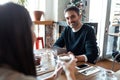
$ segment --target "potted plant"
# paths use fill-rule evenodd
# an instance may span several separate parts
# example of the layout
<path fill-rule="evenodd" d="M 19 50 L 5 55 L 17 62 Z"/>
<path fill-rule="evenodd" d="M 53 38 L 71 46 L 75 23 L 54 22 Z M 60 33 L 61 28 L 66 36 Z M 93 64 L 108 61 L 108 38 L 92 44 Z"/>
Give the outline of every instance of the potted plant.
<path fill-rule="evenodd" d="M 35 22 L 36 21 L 40 21 L 42 14 L 43 16 L 43 11 L 35 10 L 37 11 L 34 11 Z M 27 5 L 27 1 L 29 0 L 18 0 L 17 3 L 25 7 Z"/>
<path fill-rule="evenodd" d="M 41 16 L 45 13 L 43 11 L 35 10 L 34 13 L 35 21 L 40 21 L 41 20 Z"/>
<path fill-rule="evenodd" d="M 23 6 L 27 5 L 27 0 L 18 0 L 18 2 L 17 3 Z"/>

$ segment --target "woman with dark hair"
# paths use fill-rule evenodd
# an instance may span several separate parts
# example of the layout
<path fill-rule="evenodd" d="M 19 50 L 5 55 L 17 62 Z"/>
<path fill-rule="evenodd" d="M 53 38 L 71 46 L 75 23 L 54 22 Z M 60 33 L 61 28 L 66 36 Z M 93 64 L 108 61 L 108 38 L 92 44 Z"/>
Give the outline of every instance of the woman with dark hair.
<path fill-rule="evenodd" d="M 36 80 L 36 72 L 34 60 L 33 47 L 33 35 L 34 37 L 32 30 L 32 22 L 30 16 L 28 12 L 24 7 L 14 3 L 8 2 L 10 3 L 3 4 L 5 5 L 0 5 L 0 80 L 18 80 Z M 53 80 L 57 78 L 56 75 L 57 73 L 57 77 L 60 72 L 61 72 L 62 68 L 63 67 L 59 67 L 59 68 L 55 70 L 54 74 L 53 74 L 49 77 L 44 80 Z M 68 63 L 71 64 L 75 64 L 76 60 L 72 59 L 71 63 Z M 67 63 L 66 67 L 64 66 L 62 66 L 66 69 L 69 68 L 69 65 Z M 70 69 L 66 70 L 69 71 L 69 70 Z"/>
<path fill-rule="evenodd" d="M 6 3 L 8 4 L 1 5 L 0 8 L 0 67 L 4 67 L 8 66 L 12 69 L 25 74 L 26 75 L 36 76 L 36 73 L 34 63 L 33 51 L 32 40 L 32 36 L 31 32 L 32 22 L 28 12 L 25 8 L 16 4 L 12 3 Z"/>

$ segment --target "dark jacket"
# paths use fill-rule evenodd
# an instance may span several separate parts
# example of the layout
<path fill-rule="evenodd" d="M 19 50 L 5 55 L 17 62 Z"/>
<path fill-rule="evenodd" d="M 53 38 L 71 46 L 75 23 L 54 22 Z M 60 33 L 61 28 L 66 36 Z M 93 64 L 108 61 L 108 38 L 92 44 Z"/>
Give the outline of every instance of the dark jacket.
<path fill-rule="evenodd" d="M 66 46 L 67 51 L 69 51 L 73 52 L 75 56 L 77 55 L 81 55 L 83 54 L 87 56 L 88 60 L 88 62 L 93 63 L 94 63 L 94 62 L 98 56 L 98 51 L 97 47 L 96 38 L 94 31 L 92 27 L 86 24 L 83 24 L 83 25 L 79 31 L 75 32 L 73 32 L 71 28 L 69 26 L 65 28 L 63 32 L 62 31 L 61 35 L 57 41 L 55 42 L 54 46 L 62 47 Z"/>

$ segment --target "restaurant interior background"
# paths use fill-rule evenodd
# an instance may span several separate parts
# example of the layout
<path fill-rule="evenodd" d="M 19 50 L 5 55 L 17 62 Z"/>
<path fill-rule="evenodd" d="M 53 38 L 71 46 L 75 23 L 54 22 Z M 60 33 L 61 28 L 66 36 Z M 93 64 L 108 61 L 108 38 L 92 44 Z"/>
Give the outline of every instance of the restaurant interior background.
<path fill-rule="evenodd" d="M 120 28 L 120 0 L 81 0 L 84 6 L 83 8 L 85 12 L 84 13 L 84 18 L 83 23 L 89 22 L 90 23 L 98 23 L 97 30 L 97 42 L 100 49 L 100 58 L 110 58 L 114 49 L 115 52 L 115 50 L 119 51 L 120 47 L 120 36 L 119 32 Z M 25 6 L 28 10 L 30 13 L 32 19 L 34 22 L 34 17 L 33 13 L 35 10 L 39 10 L 44 12 L 44 15 L 43 15 L 41 20 L 45 21 L 48 20 L 57 22 L 60 21 L 65 21 L 63 12 L 64 10 L 67 6 L 70 1 L 71 0 L 27 0 L 27 4 Z M 44 37 L 44 41 L 45 39 L 45 27 L 44 25 L 40 25 L 40 35 Z M 0 4 L 2 4 L 9 1 L 17 2 L 17 0 L 0 0 Z M 55 32 L 58 32 L 59 28 L 59 25 L 55 25 Z M 58 37 L 58 35 L 57 33 L 53 33 L 56 35 L 54 35 L 55 41 Z M 36 31 L 38 29 L 35 29 L 35 33 Z M 80 0 L 76 0 L 78 1 Z"/>

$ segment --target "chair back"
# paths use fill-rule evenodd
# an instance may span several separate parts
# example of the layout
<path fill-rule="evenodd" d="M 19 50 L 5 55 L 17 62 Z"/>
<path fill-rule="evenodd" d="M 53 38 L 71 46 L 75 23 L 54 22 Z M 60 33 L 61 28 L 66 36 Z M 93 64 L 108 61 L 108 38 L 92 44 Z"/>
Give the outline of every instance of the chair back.
<path fill-rule="evenodd" d="M 89 25 L 93 28 L 96 35 L 97 35 L 98 23 L 84 23 L 88 25 Z"/>
<path fill-rule="evenodd" d="M 97 36 L 97 33 L 98 29 L 97 31 L 98 27 L 98 23 L 84 23 L 91 26 L 94 30 L 95 35 Z M 94 63 L 96 63 L 99 59 L 100 54 L 100 50 L 99 46 L 97 46 L 98 52 L 98 56 Z"/>

